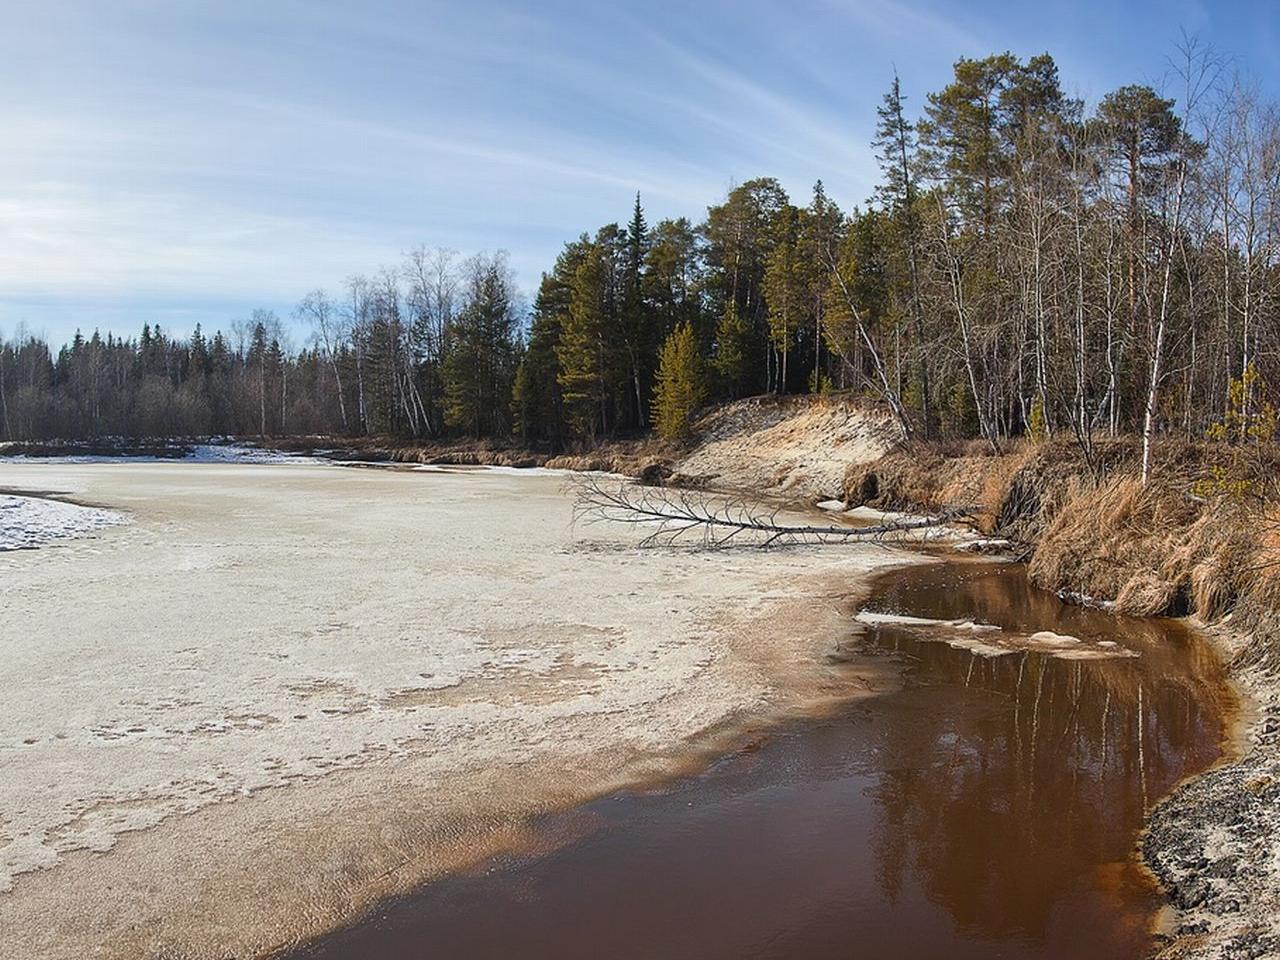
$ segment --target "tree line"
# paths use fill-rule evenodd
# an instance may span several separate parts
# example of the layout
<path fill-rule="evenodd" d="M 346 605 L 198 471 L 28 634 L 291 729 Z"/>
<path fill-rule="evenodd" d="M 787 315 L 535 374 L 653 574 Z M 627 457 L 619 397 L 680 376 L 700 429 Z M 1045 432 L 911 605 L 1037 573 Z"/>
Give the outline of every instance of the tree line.
<path fill-rule="evenodd" d="M 882 175 L 872 198 L 843 212 L 818 182 L 808 197 L 794 202 L 776 179 L 759 177 L 735 187 L 696 224 L 683 217 L 648 224 L 638 196 L 630 217 L 567 242 L 526 308 L 503 256 L 416 250 L 374 278 L 350 278 L 338 294 L 308 293 L 296 313 L 312 337 L 293 351 L 278 318 L 260 313 L 226 334 L 175 340 L 147 327 L 138 341 L 78 337 L 55 355 L 38 339 L 19 337 L 0 346 L 0 427 L 7 438 L 172 433 L 341 433 L 427 438 L 516 435 L 526 442 L 561 447 L 659 428 L 666 436 L 684 433 L 698 404 L 759 393 L 850 391 L 879 399 L 907 437 L 978 436 L 994 447 L 1019 435 L 1074 437 L 1088 456 L 1096 438 L 1126 432 L 1203 434 L 1209 426 L 1262 409 L 1278 379 L 1275 336 L 1280 216 L 1280 118 L 1276 106 L 1205 48 L 1188 39 L 1172 59 L 1167 91 L 1136 83 L 1111 91 L 1090 108 L 1064 91 L 1053 57 L 1004 54 L 956 61 L 951 81 L 912 112 L 895 76 L 879 108 L 874 146 Z"/>

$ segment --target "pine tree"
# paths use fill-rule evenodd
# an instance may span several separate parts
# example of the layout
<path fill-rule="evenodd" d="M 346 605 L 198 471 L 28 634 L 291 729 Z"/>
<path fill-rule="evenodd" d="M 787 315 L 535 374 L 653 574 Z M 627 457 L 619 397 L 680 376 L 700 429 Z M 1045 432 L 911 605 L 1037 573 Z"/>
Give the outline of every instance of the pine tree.
<path fill-rule="evenodd" d="M 691 325 L 685 322 L 668 337 L 660 352 L 653 412 L 654 424 L 660 435 L 667 439 L 679 439 L 688 435 L 696 412 L 706 400 L 706 377 L 696 338 Z"/>
<path fill-rule="evenodd" d="M 845 233 L 845 218 L 837 204 L 828 198 L 822 181 L 818 180 L 814 186 L 810 205 L 801 213 L 799 224 L 797 271 L 806 302 L 806 326 L 813 331 L 813 364 L 810 382 L 816 392 L 823 382 L 823 345 L 828 324 L 826 315 L 831 283 L 832 267 L 838 260 L 840 246 Z"/>
<path fill-rule="evenodd" d="M 731 191 L 723 203 L 709 208 L 703 229 L 709 297 L 718 320 L 715 351 L 716 363 L 727 391 L 735 396 L 772 383 L 765 365 L 768 322 L 763 286 L 767 260 L 777 234 L 777 220 L 789 204 L 787 194 L 773 177 L 749 180 Z"/>
<path fill-rule="evenodd" d="M 1122 167 L 1126 196 L 1127 221 L 1126 228 L 1127 264 L 1126 291 L 1131 327 L 1137 326 L 1142 305 L 1140 291 L 1140 266 L 1146 231 L 1143 224 L 1148 204 L 1159 187 L 1161 173 L 1171 167 L 1181 136 L 1181 123 L 1174 111 L 1174 101 L 1162 98 L 1148 85 L 1127 85 L 1107 94 L 1098 105 L 1097 116 L 1093 124 L 1112 158 Z"/>
<path fill-rule="evenodd" d="M 650 306 L 657 347 L 684 322 L 692 323 L 700 343 L 710 343 L 712 331 L 702 328 L 706 318 L 703 308 L 703 274 L 697 235 L 693 226 L 686 218 L 661 221 L 653 228 L 647 253 L 644 276 L 645 297 Z"/>
<path fill-rule="evenodd" d="M 465 302 L 456 319 L 444 370 L 446 422 L 452 427 L 465 430 L 475 436 L 498 435 L 509 429 L 512 404 L 512 386 L 516 369 L 516 337 L 517 319 L 514 302 L 514 279 L 503 254 L 492 257 L 477 255 L 466 263 Z"/>
<path fill-rule="evenodd" d="M 874 146 L 880 149 L 880 167 L 884 179 L 877 192 L 889 215 L 894 218 L 899 228 L 905 248 L 908 286 L 907 294 L 916 342 L 918 390 L 925 436 L 930 438 L 935 432 L 935 418 L 932 408 L 928 352 L 925 348 L 926 335 L 921 296 L 919 234 L 917 219 L 916 156 L 915 127 L 905 116 L 899 77 L 895 71 L 891 87 L 877 111 L 878 121 Z"/>

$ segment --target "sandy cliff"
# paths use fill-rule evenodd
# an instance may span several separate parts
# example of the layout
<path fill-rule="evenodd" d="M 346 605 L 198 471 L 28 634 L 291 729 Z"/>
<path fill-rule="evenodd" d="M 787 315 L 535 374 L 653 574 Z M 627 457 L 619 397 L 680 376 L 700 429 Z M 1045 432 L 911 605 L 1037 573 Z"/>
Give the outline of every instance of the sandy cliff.
<path fill-rule="evenodd" d="M 844 477 L 851 466 L 875 461 L 889 451 L 897 440 L 897 431 L 888 415 L 865 403 L 844 398 L 779 398 L 770 396 L 747 399 L 715 408 L 698 422 L 696 444 L 673 463 L 674 481 L 813 500 L 839 498 Z"/>

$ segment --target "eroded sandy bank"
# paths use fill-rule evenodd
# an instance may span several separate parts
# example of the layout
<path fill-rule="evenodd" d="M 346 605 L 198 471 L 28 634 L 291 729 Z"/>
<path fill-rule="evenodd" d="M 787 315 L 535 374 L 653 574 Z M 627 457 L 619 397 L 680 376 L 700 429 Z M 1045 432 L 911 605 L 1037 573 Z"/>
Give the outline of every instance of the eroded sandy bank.
<path fill-rule="evenodd" d="M 883 547 L 859 546 L 764 552 L 637 551 L 625 532 L 574 528 L 562 477 L 357 471 L 321 466 L 156 464 L 0 465 L 0 486 L 61 491 L 129 514 L 134 522 L 44 549 L 0 555 L 4 672 L 0 687 L 0 939 L 0 957 L 244 957 L 257 955 L 340 922 L 369 901 L 520 839 L 524 817 L 680 764 L 702 737 L 848 689 L 826 657 L 850 628 L 838 605 L 873 570 L 905 558 Z"/>

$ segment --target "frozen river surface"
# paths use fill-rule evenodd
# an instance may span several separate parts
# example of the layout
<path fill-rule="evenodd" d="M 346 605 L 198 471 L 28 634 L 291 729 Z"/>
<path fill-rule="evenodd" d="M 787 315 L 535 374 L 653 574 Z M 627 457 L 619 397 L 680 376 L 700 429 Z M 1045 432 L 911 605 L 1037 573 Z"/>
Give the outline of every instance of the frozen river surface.
<path fill-rule="evenodd" d="M 626 531 L 574 527 L 565 477 L 494 472 L 417 472 L 293 464 L 0 462 L 0 544 L 6 522 L 34 509 L 77 516 L 75 505 L 13 497 L 24 490 L 51 493 L 107 511 L 41 548 L 0 553 L 0 957 L 244 956 L 296 941 L 345 920 L 367 903 L 519 840 L 529 816 L 671 768 L 724 727 L 811 702 L 830 678 L 827 656 L 848 628 L 836 602 L 875 568 L 903 558 L 889 549 L 852 546 L 762 553 L 638 549 Z"/>

